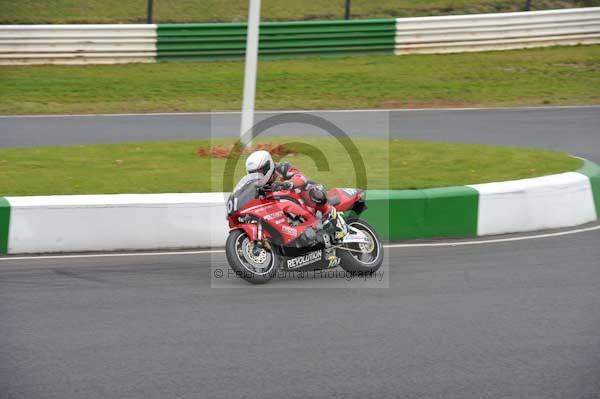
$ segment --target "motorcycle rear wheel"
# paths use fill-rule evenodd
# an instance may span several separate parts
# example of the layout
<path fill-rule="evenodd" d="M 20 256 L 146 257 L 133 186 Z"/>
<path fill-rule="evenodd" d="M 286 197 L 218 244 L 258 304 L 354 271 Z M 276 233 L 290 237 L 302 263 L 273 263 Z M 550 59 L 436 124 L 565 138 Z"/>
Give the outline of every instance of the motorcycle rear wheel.
<path fill-rule="evenodd" d="M 253 251 L 254 245 L 243 230 L 240 229 L 231 231 L 227 239 L 225 251 L 229 265 L 236 275 L 253 284 L 264 284 L 270 281 L 275 275 L 280 265 L 280 260 L 278 255 L 265 248 L 257 248 L 257 251 Z"/>
<path fill-rule="evenodd" d="M 340 266 L 346 271 L 353 274 L 361 273 L 370 274 L 376 272 L 381 266 L 383 262 L 384 256 L 383 246 L 380 238 L 372 226 L 363 220 L 359 219 L 349 219 L 345 221 L 347 225 L 359 230 L 370 239 L 370 244 L 345 244 L 344 246 L 354 251 L 347 251 L 343 249 L 338 249 L 338 255 L 341 259 Z"/>

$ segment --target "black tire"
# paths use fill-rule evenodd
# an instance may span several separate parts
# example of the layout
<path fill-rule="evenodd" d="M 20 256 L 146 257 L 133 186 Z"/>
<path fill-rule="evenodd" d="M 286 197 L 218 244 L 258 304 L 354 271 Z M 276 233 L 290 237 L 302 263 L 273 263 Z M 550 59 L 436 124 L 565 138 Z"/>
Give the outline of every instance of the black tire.
<path fill-rule="evenodd" d="M 341 260 L 340 266 L 346 271 L 353 274 L 361 273 L 368 274 L 376 272 L 382 265 L 384 257 L 383 245 L 379 236 L 372 226 L 363 220 L 359 219 L 348 219 L 346 222 L 348 226 L 351 226 L 358 229 L 371 236 L 373 240 L 373 248 L 371 252 L 372 259 L 365 259 L 362 261 L 356 257 L 357 253 L 348 251 L 338 248 L 337 253 Z M 359 244 L 345 244 L 349 249 L 360 250 Z M 373 254 L 374 250 L 377 253 Z"/>
<path fill-rule="evenodd" d="M 245 242 L 248 238 L 246 234 L 243 230 L 238 229 L 230 232 L 226 242 L 225 252 L 229 265 L 236 275 L 253 284 L 264 284 L 270 281 L 276 274 L 280 264 L 279 256 L 265 249 L 260 250 L 265 251 L 269 264 L 265 266 L 265 270 L 261 270 L 257 268 L 253 268 L 252 261 L 244 256 Z M 237 252 L 241 249 L 242 253 Z M 238 248 L 241 244 L 242 248 Z"/>

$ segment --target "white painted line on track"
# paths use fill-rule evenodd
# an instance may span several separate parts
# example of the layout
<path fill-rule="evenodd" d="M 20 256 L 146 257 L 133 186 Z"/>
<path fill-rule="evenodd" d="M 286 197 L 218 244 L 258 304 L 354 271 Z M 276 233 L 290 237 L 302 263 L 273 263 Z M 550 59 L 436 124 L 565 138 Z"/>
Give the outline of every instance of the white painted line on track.
<path fill-rule="evenodd" d="M 407 248 L 430 247 L 450 247 L 470 245 L 477 245 L 497 243 L 511 242 L 538 239 L 563 236 L 592 231 L 600 230 L 600 225 L 596 226 L 573 230 L 564 231 L 553 233 L 549 233 L 527 236 L 509 237 L 497 239 L 490 239 L 467 241 L 444 242 L 432 243 L 399 244 L 390 244 L 383 247 L 388 248 Z"/>
<path fill-rule="evenodd" d="M 472 245 L 479 245 L 512 242 L 564 236 L 593 231 L 600 230 L 600 225 L 590 227 L 552 233 L 539 234 L 526 236 L 510 237 L 495 239 L 490 239 L 466 241 L 455 241 L 407 244 L 392 244 L 384 245 L 384 248 L 403 248 L 407 249 L 416 248 L 439 247 L 452 247 Z M 224 253 L 224 250 L 197 250 L 195 251 L 177 251 L 155 252 L 114 253 L 98 254 L 49 255 L 31 256 L 16 256 L 0 257 L 0 261 L 33 260 L 72 259 L 100 258 L 123 257 L 141 257 L 166 256 L 210 254 Z"/>
<path fill-rule="evenodd" d="M 384 112 L 423 112 L 432 111 L 436 112 L 441 111 L 481 111 L 512 110 L 516 111 L 523 110 L 550 110 L 573 109 L 591 109 L 600 108 L 600 105 L 576 105 L 574 106 L 567 105 L 563 106 L 539 106 L 517 107 L 482 107 L 430 108 L 368 109 L 312 110 L 263 110 L 254 112 L 258 114 L 308 113 L 361 113 Z M 192 116 L 215 115 L 241 115 L 240 111 L 206 111 L 204 112 L 181 112 L 133 113 L 97 114 L 48 114 L 26 115 L 0 115 L 0 119 L 17 118 L 59 118 L 82 117 L 110 117 L 153 116 Z"/>
<path fill-rule="evenodd" d="M 60 259 L 72 259 L 99 258 L 122 257 L 133 257 L 156 256 L 183 255 L 212 254 L 210 253 L 224 253 L 224 250 L 197 250 L 195 251 L 177 251 L 155 252 L 138 252 L 116 253 L 83 254 L 63 255 L 16 256 L 0 257 L 0 261 L 17 260 L 37 260 Z"/>

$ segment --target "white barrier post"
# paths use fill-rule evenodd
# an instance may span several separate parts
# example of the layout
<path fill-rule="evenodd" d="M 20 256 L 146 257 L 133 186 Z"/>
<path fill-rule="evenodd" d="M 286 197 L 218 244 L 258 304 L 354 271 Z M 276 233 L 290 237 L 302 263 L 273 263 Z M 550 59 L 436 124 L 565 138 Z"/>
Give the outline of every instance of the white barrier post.
<path fill-rule="evenodd" d="M 253 131 L 249 137 L 244 137 L 245 134 L 253 129 L 254 121 L 255 94 L 256 88 L 257 63 L 258 55 L 259 32 L 260 14 L 260 0 L 249 0 L 249 11 L 247 35 L 246 57 L 245 66 L 243 101 L 240 137 L 243 145 L 250 145 L 253 135 Z"/>

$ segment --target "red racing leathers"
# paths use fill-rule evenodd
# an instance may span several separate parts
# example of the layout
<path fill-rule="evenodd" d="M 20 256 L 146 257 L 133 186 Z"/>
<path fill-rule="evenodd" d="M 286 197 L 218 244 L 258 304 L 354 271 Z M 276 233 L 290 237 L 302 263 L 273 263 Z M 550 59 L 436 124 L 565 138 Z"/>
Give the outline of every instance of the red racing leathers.
<path fill-rule="evenodd" d="M 315 213 L 319 210 L 324 216 L 330 214 L 332 207 L 327 200 L 326 194 L 323 187 L 310 180 L 296 168 L 286 162 L 281 163 L 276 163 L 274 171 L 269 183 L 278 182 L 286 183 L 290 189 L 297 190 L 301 193 L 302 198 L 306 205 L 313 209 Z M 320 197 L 317 200 L 314 196 Z M 315 202 L 316 199 L 319 203 Z"/>

